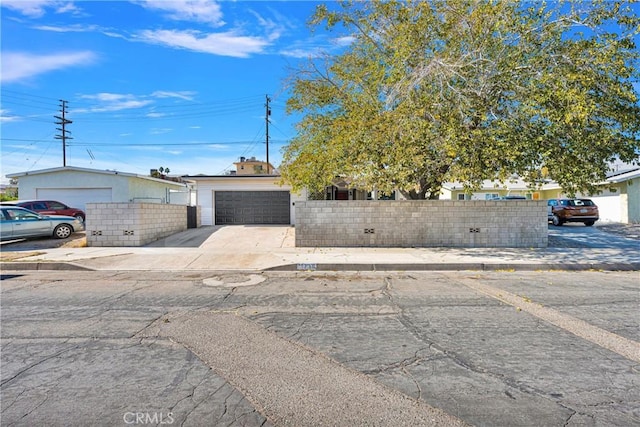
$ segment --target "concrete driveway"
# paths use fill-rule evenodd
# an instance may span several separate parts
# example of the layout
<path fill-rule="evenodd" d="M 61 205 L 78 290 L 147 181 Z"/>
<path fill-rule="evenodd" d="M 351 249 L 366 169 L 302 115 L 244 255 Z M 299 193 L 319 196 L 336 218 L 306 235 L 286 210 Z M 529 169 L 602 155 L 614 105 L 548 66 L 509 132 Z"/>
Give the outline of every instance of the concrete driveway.
<path fill-rule="evenodd" d="M 204 226 L 197 229 L 190 229 L 159 240 L 145 246 L 148 247 L 189 247 L 225 249 L 232 251 L 250 251 L 256 249 L 281 248 L 295 248 L 295 228 L 291 226 L 245 225 L 235 226 Z"/>
<path fill-rule="evenodd" d="M 603 231 L 598 226 L 587 227 L 580 223 L 573 224 L 569 223 L 562 226 L 557 226 L 549 225 L 549 231 L 550 247 L 562 245 L 568 247 L 603 249 L 611 248 L 640 251 L 640 241 L 614 234 Z"/>

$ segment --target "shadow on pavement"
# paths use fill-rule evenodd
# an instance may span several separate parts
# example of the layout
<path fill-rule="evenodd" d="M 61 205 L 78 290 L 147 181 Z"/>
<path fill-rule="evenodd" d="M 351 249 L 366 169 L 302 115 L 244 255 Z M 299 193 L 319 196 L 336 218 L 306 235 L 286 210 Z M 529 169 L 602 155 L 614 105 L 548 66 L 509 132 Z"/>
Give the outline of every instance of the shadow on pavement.
<path fill-rule="evenodd" d="M 216 232 L 220 230 L 223 226 L 202 226 L 200 227 L 186 230 L 156 241 L 144 246 L 145 247 L 192 247 L 196 248 L 201 246 L 205 242 Z"/>

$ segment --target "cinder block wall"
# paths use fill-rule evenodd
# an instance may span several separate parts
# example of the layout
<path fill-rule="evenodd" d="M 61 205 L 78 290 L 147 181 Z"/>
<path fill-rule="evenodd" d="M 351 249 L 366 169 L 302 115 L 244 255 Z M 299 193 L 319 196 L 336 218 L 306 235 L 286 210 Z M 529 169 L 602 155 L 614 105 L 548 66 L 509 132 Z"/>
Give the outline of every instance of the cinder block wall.
<path fill-rule="evenodd" d="M 145 203 L 88 203 L 86 207 L 86 227 L 87 245 L 93 247 L 108 247 L 141 246 L 170 235 L 187 229 L 187 207 L 182 205 Z"/>
<path fill-rule="evenodd" d="M 301 247 L 485 247 L 489 248 L 504 247 L 546 247 L 548 243 L 547 201 L 521 200 L 477 201 L 422 200 L 420 201 L 301 201 L 296 203 L 296 246 Z"/>

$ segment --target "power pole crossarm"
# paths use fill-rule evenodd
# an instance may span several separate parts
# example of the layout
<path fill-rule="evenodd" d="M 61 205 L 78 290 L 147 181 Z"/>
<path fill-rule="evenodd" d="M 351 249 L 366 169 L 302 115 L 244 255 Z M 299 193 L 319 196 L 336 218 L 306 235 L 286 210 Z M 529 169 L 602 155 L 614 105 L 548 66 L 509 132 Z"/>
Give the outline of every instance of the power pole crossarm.
<path fill-rule="evenodd" d="M 66 118 L 67 108 L 67 100 L 60 100 L 61 104 L 60 106 L 61 110 L 61 116 L 55 116 L 53 117 L 59 120 L 54 124 L 62 126 L 60 128 L 56 128 L 56 130 L 61 131 L 60 135 L 56 135 L 54 139 L 62 139 L 63 159 L 63 166 L 66 167 L 66 141 L 73 138 L 67 134 L 71 132 L 66 129 L 66 125 L 72 123 L 72 121 Z"/>

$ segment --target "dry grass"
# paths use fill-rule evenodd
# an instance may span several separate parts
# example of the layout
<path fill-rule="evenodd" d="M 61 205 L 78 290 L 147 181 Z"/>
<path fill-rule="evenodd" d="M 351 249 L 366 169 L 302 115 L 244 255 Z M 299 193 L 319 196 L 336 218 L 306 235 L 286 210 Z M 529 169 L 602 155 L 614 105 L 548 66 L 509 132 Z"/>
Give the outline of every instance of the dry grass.
<path fill-rule="evenodd" d="M 45 252 L 0 252 L 0 261 L 5 262 L 20 260 L 23 258 L 26 258 L 45 254 Z"/>
<path fill-rule="evenodd" d="M 85 235 L 84 237 L 78 238 L 73 239 L 67 242 L 66 242 L 62 245 L 59 247 L 66 248 L 78 248 L 87 247 L 87 240 Z"/>

